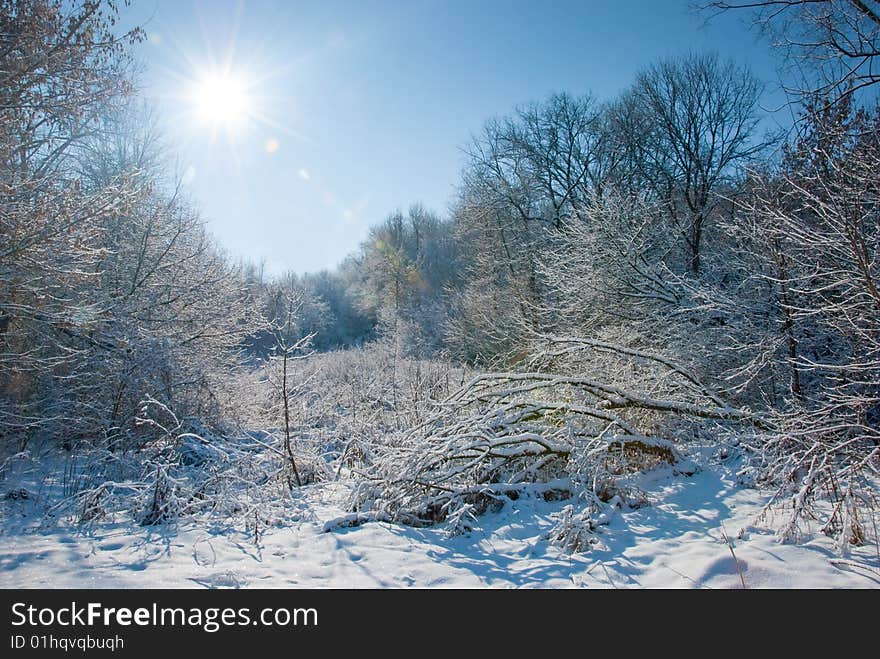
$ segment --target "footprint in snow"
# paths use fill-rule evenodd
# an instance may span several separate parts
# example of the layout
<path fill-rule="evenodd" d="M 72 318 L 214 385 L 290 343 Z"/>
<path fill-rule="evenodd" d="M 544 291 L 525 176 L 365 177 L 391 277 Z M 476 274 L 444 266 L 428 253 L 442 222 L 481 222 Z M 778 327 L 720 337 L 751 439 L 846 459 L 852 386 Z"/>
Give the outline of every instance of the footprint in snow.
<path fill-rule="evenodd" d="M 216 573 L 197 578 L 190 578 L 191 581 L 210 589 L 219 588 L 231 588 L 236 589 L 247 585 L 247 580 L 243 578 L 231 571 Z"/>
<path fill-rule="evenodd" d="M 125 545 L 120 542 L 107 542 L 99 545 L 97 547 L 103 551 L 115 551 L 120 549 Z"/>
<path fill-rule="evenodd" d="M 195 563 L 201 567 L 208 567 L 213 566 L 216 562 L 216 555 L 213 546 L 210 542 L 205 540 L 206 541 L 198 541 L 193 545 L 192 556 Z"/>

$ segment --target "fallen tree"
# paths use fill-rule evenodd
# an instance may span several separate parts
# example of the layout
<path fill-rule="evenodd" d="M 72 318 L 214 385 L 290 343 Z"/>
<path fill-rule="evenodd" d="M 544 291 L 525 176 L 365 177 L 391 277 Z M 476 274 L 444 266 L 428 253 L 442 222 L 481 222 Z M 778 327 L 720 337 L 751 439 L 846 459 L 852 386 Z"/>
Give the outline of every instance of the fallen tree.
<path fill-rule="evenodd" d="M 546 499 L 585 498 L 589 509 L 607 517 L 607 507 L 638 506 L 647 500 L 635 481 L 636 475 L 664 466 L 683 474 L 693 474 L 697 468 L 680 448 L 681 428 L 667 422 L 672 418 L 691 423 L 743 424 L 766 429 L 770 423 L 751 412 L 729 405 L 700 382 L 697 377 L 665 357 L 622 346 L 571 337 L 561 338 L 543 337 L 550 349 L 534 354 L 528 366 L 538 369 L 560 354 L 588 350 L 614 353 L 615 357 L 640 362 L 643 375 L 640 388 L 629 388 L 588 377 L 541 370 L 487 373 L 476 376 L 439 404 L 436 413 L 406 432 L 392 436 L 378 449 L 376 462 L 356 488 L 353 506 L 357 514 L 338 521 L 344 527 L 375 519 L 419 526 L 445 522 L 462 531 L 469 527 L 468 520 L 506 501 L 525 496 L 540 496 Z M 652 391 L 648 383 L 664 382 L 662 395 Z"/>

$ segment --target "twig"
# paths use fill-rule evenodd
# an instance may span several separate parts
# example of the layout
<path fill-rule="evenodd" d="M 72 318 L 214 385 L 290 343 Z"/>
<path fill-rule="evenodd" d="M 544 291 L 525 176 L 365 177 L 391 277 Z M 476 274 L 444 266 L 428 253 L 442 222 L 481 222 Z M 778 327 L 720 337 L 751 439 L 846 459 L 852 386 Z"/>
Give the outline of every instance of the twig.
<path fill-rule="evenodd" d="M 744 578 L 744 575 L 739 562 L 735 554 L 733 543 L 730 539 L 722 522 L 721 524 L 722 536 L 728 547 L 732 556 L 738 573 L 740 578 L 743 590 L 747 588 Z"/>

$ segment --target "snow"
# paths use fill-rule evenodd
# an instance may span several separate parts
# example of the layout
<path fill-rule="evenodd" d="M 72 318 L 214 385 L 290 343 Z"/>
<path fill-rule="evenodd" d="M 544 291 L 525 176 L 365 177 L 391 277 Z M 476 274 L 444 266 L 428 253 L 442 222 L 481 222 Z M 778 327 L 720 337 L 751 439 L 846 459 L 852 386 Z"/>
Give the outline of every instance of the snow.
<path fill-rule="evenodd" d="M 449 538 L 445 526 L 417 529 L 377 521 L 324 533 L 325 522 L 346 515 L 344 504 L 349 495 L 347 483 L 311 484 L 296 494 L 301 519 L 262 531 L 259 537 L 204 522 L 148 527 L 120 522 L 35 530 L 25 500 L 3 500 L 4 514 L 0 543 L 0 588 L 100 588 L 229 588 L 262 587 L 358 588 L 441 587 L 470 588 L 568 588 L 741 588 L 741 577 L 749 588 L 880 588 L 880 559 L 877 546 L 856 547 L 845 561 L 834 553 L 834 541 L 816 532 L 803 544 L 781 544 L 771 530 L 754 524 L 768 494 L 738 486 L 722 471 L 707 468 L 691 477 L 664 475 L 651 492 L 652 505 L 614 515 L 598 536 L 599 542 L 586 553 L 567 555 L 544 538 L 555 522 L 553 516 L 573 501 L 515 500 L 496 512 L 478 517 L 472 532 Z M 739 568 L 723 535 L 729 536 Z"/>

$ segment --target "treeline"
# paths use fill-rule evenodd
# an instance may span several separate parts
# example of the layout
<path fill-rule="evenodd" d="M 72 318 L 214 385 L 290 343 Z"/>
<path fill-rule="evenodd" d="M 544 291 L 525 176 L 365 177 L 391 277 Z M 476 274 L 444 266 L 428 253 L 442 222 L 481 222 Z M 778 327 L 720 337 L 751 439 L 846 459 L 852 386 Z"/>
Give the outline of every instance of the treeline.
<path fill-rule="evenodd" d="M 460 245 L 454 234 L 453 223 L 415 204 L 406 214 L 398 210 L 370 230 L 359 251 L 345 259 L 336 270 L 302 275 L 291 272 L 276 278 L 265 278 L 257 266 L 249 265 L 246 269 L 248 277 L 261 292 L 263 301 L 261 311 L 270 321 L 283 318 L 288 300 L 296 300 L 297 309 L 297 336 L 312 336 L 311 345 L 319 351 L 359 345 L 382 336 L 393 335 L 400 339 L 401 348 L 410 354 L 423 356 L 435 353 L 445 344 L 444 336 L 448 310 L 447 297 L 459 284 L 459 261 Z M 271 351 L 274 344 L 270 335 L 266 334 L 255 343 L 264 351 Z"/>
<path fill-rule="evenodd" d="M 555 279 L 562 263 L 549 263 L 573 246 L 574 236 L 588 227 L 595 245 L 579 244 L 573 258 L 584 268 L 603 270 L 606 281 L 600 285 L 598 272 L 581 276 L 573 304 L 582 323 L 588 307 L 600 314 L 602 306 L 619 314 L 618 303 L 675 296 L 666 274 L 698 278 L 713 266 L 722 237 L 716 219 L 731 214 L 732 200 L 749 167 L 754 166 L 778 139 L 759 130 L 764 113 L 758 108 L 763 86 L 747 70 L 710 53 L 669 60 L 646 69 L 620 98 L 609 101 L 560 93 L 488 122 L 467 149 L 468 160 L 450 218 L 444 220 L 416 205 L 406 215 L 398 211 L 371 229 L 361 248 L 335 271 L 303 276 L 287 275 L 266 285 L 270 298 L 297 290 L 309 309 L 324 304 L 323 312 L 306 312 L 303 333 L 316 333 L 316 346 L 329 349 L 390 332 L 406 332 L 400 343 L 419 353 L 442 351 L 466 362 L 495 363 L 522 349 L 529 332 L 554 330 L 571 311 L 561 307 L 564 297 Z M 641 218 L 589 217 L 613 200 L 639 201 L 648 214 Z M 623 262 L 646 259 L 641 268 L 654 273 L 648 282 L 610 281 L 611 270 L 627 267 Z M 623 285 L 646 287 L 624 292 Z"/>

